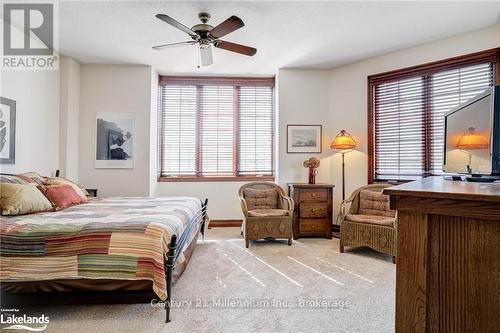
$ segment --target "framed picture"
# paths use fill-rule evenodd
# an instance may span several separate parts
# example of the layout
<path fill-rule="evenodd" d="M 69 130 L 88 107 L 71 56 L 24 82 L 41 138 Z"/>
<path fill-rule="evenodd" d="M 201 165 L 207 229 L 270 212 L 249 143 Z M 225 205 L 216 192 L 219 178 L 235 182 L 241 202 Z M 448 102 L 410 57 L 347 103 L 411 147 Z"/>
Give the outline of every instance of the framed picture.
<path fill-rule="evenodd" d="M 287 125 L 287 153 L 322 153 L 322 125 Z"/>
<path fill-rule="evenodd" d="M 95 168 L 133 168 L 134 144 L 134 113 L 98 113 L 96 116 L 96 153 Z"/>
<path fill-rule="evenodd" d="M 0 164 L 15 164 L 15 143 L 16 137 L 16 102 L 12 100 L 2 97 L 0 97 Z"/>

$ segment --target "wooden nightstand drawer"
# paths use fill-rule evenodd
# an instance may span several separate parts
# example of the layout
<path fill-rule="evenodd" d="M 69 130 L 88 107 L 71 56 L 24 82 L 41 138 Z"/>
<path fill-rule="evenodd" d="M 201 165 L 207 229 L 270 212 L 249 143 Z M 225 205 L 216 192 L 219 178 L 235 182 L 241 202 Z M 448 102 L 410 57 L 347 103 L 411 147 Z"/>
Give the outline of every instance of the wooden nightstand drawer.
<path fill-rule="evenodd" d="M 326 204 L 318 204 L 304 203 L 300 205 L 300 217 L 311 218 L 327 218 L 328 208 Z"/>
<path fill-rule="evenodd" d="M 320 234 L 325 232 L 327 228 L 327 220 L 323 219 L 301 219 L 299 226 L 299 231 L 300 233 L 309 234 Z"/>
<path fill-rule="evenodd" d="M 326 202 L 328 198 L 328 190 L 326 189 L 304 189 L 300 191 L 300 201 L 309 201 L 322 202 Z"/>

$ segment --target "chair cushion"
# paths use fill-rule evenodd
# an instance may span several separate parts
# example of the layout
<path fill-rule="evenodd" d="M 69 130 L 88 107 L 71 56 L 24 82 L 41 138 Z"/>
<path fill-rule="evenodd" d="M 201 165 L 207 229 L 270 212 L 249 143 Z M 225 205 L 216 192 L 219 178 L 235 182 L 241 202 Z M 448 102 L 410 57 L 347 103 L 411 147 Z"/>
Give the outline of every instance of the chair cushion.
<path fill-rule="evenodd" d="M 251 217 L 262 217 L 281 216 L 285 216 L 289 215 L 287 210 L 279 209 L 255 209 L 253 210 L 249 210 L 248 212 L 248 216 Z"/>
<path fill-rule="evenodd" d="M 279 208 L 278 200 L 279 196 L 279 192 L 278 189 L 254 189 L 248 188 L 244 190 L 244 196 L 247 204 L 248 210 L 265 209 L 275 209 Z"/>
<path fill-rule="evenodd" d="M 345 220 L 358 223 L 363 223 L 379 225 L 386 226 L 394 226 L 395 221 L 395 217 L 388 217 L 376 215 L 350 214 L 346 216 Z"/>
<path fill-rule="evenodd" d="M 389 196 L 378 192 L 367 190 L 362 190 L 360 193 L 360 200 L 358 213 L 361 215 L 370 215 L 390 217 L 394 218 L 396 213 L 394 210 L 390 210 L 389 205 Z"/>

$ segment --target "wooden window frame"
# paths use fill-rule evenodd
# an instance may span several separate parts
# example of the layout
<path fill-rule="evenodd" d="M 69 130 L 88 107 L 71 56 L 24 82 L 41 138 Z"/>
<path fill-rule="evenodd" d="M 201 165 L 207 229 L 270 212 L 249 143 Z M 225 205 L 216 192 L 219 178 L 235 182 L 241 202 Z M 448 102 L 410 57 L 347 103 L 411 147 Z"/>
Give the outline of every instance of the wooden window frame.
<path fill-rule="evenodd" d="M 495 85 L 500 85 L 500 47 L 446 59 L 415 66 L 372 75 L 368 76 L 367 80 L 368 86 L 368 110 L 367 114 L 368 126 L 368 166 L 367 171 L 368 185 L 377 182 L 393 182 L 388 180 L 383 180 L 374 178 L 375 164 L 375 127 L 374 90 L 376 85 L 404 79 L 416 76 L 424 76 L 465 66 L 478 64 L 488 62 L 494 63 L 493 74 Z M 427 171 L 431 159 L 427 148 L 424 155 L 424 164 Z M 429 113 L 426 111 L 425 132 L 431 129 L 426 125 L 430 123 L 427 119 Z M 428 82 L 424 81 L 424 89 L 428 89 Z M 407 182 L 403 180 L 396 180 L 399 182 Z"/>
<path fill-rule="evenodd" d="M 275 110 L 275 77 L 234 77 L 200 76 L 165 76 L 159 75 L 159 91 L 163 85 L 187 85 L 191 86 L 196 85 L 233 85 L 233 108 L 234 112 L 233 123 L 233 129 L 237 129 L 239 123 L 238 100 L 237 101 L 240 86 L 268 86 L 273 88 L 272 101 L 273 110 L 272 119 L 272 138 L 271 161 L 272 175 L 241 175 L 234 174 L 230 176 L 202 176 L 204 175 L 173 176 L 169 177 L 161 175 L 161 169 L 163 161 L 163 153 L 161 136 L 162 131 L 158 130 L 158 182 L 234 182 L 257 181 L 274 181 L 275 177 Z M 233 172 L 237 172 L 239 168 L 238 130 L 233 130 Z M 197 173 L 201 168 L 201 160 L 200 145 L 197 143 L 195 160 Z M 158 123 L 161 124 L 162 110 L 158 102 Z M 197 103 L 197 121 L 201 121 L 199 103 Z M 200 126 L 198 124 L 196 128 L 196 135 L 199 137 Z"/>

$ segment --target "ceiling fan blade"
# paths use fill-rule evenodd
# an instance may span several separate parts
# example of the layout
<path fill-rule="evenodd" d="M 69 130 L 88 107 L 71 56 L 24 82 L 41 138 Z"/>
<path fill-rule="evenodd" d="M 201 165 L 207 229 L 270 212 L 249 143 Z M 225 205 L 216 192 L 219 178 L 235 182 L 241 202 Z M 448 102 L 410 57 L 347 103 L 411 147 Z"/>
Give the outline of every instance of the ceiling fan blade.
<path fill-rule="evenodd" d="M 212 64 L 213 63 L 212 50 L 210 46 L 206 47 L 200 47 L 200 51 L 201 61 L 202 66 L 208 66 Z"/>
<path fill-rule="evenodd" d="M 165 14 L 157 14 L 156 17 L 161 20 L 188 34 L 192 37 L 196 39 L 200 38 L 199 37 L 196 33 L 184 25 L 172 18 Z"/>
<path fill-rule="evenodd" d="M 236 16 L 232 16 L 226 20 L 215 27 L 211 30 L 210 31 L 210 35 L 214 37 L 215 38 L 219 38 L 224 36 L 244 26 L 244 24 L 242 20 Z"/>
<path fill-rule="evenodd" d="M 168 44 L 158 45 L 151 47 L 155 50 L 161 50 L 166 48 L 179 46 L 188 45 L 192 45 L 198 43 L 195 41 L 187 41 L 185 42 L 170 43 Z"/>
<path fill-rule="evenodd" d="M 214 43 L 215 47 L 242 54 L 244 55 L 251 56 L 255 55 L 257 51 L 257 49 L 243 45 L 238 44 L 220 40 L 219 40 Z"/>

